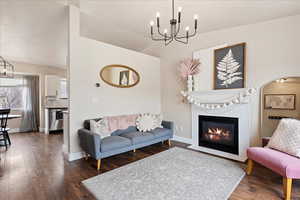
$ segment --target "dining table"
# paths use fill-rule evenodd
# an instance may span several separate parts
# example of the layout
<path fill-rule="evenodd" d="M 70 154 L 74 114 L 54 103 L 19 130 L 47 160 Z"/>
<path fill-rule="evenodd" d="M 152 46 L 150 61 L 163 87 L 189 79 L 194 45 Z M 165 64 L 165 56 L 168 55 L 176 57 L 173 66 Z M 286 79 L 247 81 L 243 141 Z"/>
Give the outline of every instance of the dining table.
<path fill-rule="evenodd" d="M 9 114 L 7 118 L 10 119 L 15 119 L 20 118 L 23 116 L 19 114 Z M 0 115 L 0 119 L 3 118 L 3 115 Z"/>

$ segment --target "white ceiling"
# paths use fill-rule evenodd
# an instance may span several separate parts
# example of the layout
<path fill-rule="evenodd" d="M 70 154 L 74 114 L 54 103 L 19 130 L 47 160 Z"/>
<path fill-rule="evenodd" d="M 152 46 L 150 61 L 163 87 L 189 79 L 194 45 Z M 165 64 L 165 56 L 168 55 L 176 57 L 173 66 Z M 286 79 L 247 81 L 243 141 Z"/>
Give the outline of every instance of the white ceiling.
<path fill-rule="evenodd" d="M 67 53 L 67 10 L 65 6 L 67 0 L 0 0 L 0 54 L 14 60 L 37 64 L 41 64 L 53 66 L 65 66 Z M 149 21 L 154 19 L 157 11 L 161 12 L 161 20 L 162 28 L 169 27 L 168 23 L 171 15 L 171 0 L 81 0 L 80 5 L 82 13 L 81 18 L 81 34 L 94 39 L 134 50 L 141 51 L 154 44 L 149 37 Z M 287 16 L 300 14 L 300 0 L 183 0 L 175 0 L 176 7 L 183 6 L 183 12 L 182 19 L 185 25 L 193 26 L 193 14 L 199 14 L 199 32 L 205 32 L 264 21 Z"/>
<path fill-rule="evenodd" d="M 93 17 L 82 16 L 83 20 L 81 34 L 106 42 L 139 51 L 141 51 L 154 43 L 150 39 L 150 28 L 149 24 L 150 20 L 155 20 L 155 15 L 158 10 L 161 15 L 161 24 L 162 30 L 169 27 L 169 21 L 171 17 L 171 0 L 100 0 L 96 1 L 86 1 L 81 3 L 81 11 Z M 183 27 L 188 26 L 193 27 L 193 15 L 198 14 L 199 31 L 200 33 L 242 25 L 255 23 L 292 15 L 300 14 L 300 0 L 183 0 L 175 0 L 175 10 L 179 6 L 183 7 L 182 19 L 183 23 Z"/>
<path fill-rule="evenodd" d="M 46 0 L 42 1 L 6 1 L 0 0 L 0 44 L 1 48 L 0 54 L 9 60 L 18 61 L 29 63 L 60 67 L 66 67 L 67 42 L 67 9 L 65 5 L 53 1 L 51 2 Z"/>

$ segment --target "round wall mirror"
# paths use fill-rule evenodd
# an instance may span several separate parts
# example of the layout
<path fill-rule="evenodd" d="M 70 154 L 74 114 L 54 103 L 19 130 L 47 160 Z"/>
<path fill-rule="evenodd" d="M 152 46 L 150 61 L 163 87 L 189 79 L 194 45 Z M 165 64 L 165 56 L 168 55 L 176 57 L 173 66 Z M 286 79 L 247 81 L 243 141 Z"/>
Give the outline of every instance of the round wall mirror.
<path fill-rule="evenodd" d="M 125 88 L 133 87 L 134 86 L 138 84 L 140 80 L 140 76 L 139 76 L 138 72 L 130 67 L 122 65 L 109 65 L 107 66 L 106 66 L 101 70 L 100 75 L 101 79 L 106 83 L 114 87 Z"/>
<path fill-rule="evenodd" d="M 261 129 L 262 137 L 271 137 L 276 128 L 281 118 L 291 118 L 300 119 L 300 77 L 284 77 L 266 84 L 262 89 L 261 102 Z"/>

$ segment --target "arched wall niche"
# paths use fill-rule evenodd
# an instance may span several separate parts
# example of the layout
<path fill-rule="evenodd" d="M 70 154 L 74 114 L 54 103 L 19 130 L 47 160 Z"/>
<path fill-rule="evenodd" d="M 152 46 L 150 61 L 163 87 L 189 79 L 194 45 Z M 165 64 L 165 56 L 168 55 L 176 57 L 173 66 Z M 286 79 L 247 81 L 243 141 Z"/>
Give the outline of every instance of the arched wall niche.
<path fill-rule="evenodd" d="M 277 79 L 263 85 L 261 89 L 261 137 L 271 137 L 277 126 L 279 122 L 282 117 L 300 119 L 300 77 L 284 77 Z"/>

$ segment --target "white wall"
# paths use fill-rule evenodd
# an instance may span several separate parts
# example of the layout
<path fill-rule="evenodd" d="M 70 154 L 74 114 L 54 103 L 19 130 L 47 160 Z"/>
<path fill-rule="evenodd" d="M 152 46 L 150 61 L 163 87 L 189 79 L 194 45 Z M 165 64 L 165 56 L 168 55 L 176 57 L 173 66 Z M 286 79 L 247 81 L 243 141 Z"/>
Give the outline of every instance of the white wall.
<path fill-rule="evenodd" d="M 160 94 L 160 61 L 158 58 L 117 47 L 79 36 L 79 28 L 80 14 L 78 8 L 70 6 L 70 22 L 69 26 L 70 30 L 69 53 L 69 66 L 70 98 L 69 107 L 70 117 L 69 121 L 70 125 L 70 136 L 69 151 L 73 153 L 80 151 L 78 140 L 77 130 L 81 128 L 84 120 L 101 116 L 109 116 L 127 114 L 131 114 L 147 112 L 160 113 L 161 109 Z M 101 80 L 99 74 L 101 69 L 105 66 L 111 64 L 120 64 L 129 66 L 136 70 L 140 75 L 141 79 L 137 86 L 130 88 L 116 88 L 108 85 Z M 101 84 L 100 88 L 94 87 L 97 82 Z"/>
<path fill-rule="evenodd" d="M 246 51 L 246 65 L 247 87 L 255 87 L 260 89 L 263 84 L 281 77 L 300 76 L 299 58 L 300 54 L 299 48 L 300 42 L 300 28 L 299 23 L 300 19 L 300 15 L 296 16 L 290 17 L 260 23 L 248 25 L 201 34 L 190 40 L 188 45 L 184 45 L 179 43 L 174 42 L 166 47 L 161 43 L 155 43 L 155 46 L 148 48 L 143 52 L 153 55 L 160 54 L 161 60 L 162 111 L 166 119 L 174 121 L 178 127 L 182 126 L 183 131 L 178 130 L 175 134 L 180 137 L 191 138 L 191 114 L 190 105 L 182 102 L 182 98 L 180 92 L 184 87 L 183 83 L 179 81 L 178 72 L 179 61 L 187 57 L 192 57 L 192 53 L 197 50 L 217 46 L 226 43 L 229 45 L 243 42 L 247 42 Z M 259 95 L 253 99 L 251 106 L 253 113 L 252 119 L 251 144 L 256 145 L 260 143 L 259 131 L 260 123 L 260 102 Z M 211 76 L 201 77 L 207 84 Z M 199 87 L 206 88 L 206 84 Z"/>

